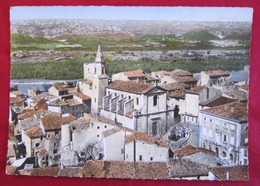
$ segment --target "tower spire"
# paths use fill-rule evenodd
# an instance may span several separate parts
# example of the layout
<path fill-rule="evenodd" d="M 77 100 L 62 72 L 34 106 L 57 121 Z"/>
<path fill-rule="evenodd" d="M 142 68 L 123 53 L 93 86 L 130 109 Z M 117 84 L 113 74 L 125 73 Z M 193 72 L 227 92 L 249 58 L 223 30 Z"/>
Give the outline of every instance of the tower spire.
<path fill-rule="evenodd" d="M 103 54 L 102 53 L 100 44 L 99 43 L 96 55 L 95 62 L 103 62 Z"/>

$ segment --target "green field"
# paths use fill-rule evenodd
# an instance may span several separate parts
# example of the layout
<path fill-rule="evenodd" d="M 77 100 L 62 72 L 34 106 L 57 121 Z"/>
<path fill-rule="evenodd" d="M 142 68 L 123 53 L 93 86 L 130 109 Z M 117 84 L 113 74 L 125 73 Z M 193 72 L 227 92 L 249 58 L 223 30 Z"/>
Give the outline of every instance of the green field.
<path fill-rule="evenodd" d="M 176 69 L 181 69 L 190 71 L 192 73 L 197 73 L 206 70 L 220 69 L 229 71 L 233 71 L 242 70 L 246 64 L 247 66 L 249 59 L 216 59 L 212 58 L 192 60 L 187 60 L 181 59 L 174 62 L 162 62 L 147 58 L 143 58 L 145 59 L 135 61 L 131 60 L 107 60 L 107 72 L 110 77 L 112 74 L 124 71 L 135 70 L 139 68 L 144 70 L 145 72 L 149 73 L 153 71 L 166 70 L 170 71 Z M 91 61 L 89 57 L 75 57 L 69 60 L 64 60 L 58 61 L 50 60 L 43 62 L 27 62 L 11 63 L 11 78 L 20 79 L 79 79 L 83 78 L 83 63 L 92 62 L 94 58 Z"/>

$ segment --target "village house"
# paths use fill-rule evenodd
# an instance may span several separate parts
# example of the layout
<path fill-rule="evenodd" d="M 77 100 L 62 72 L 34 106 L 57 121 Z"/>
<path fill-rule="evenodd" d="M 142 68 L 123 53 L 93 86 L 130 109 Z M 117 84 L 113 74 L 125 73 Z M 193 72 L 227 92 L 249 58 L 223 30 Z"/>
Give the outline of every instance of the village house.
<path fill-rule="evenodd" d="M 248 171 L 248 166 L 233 166 L 231 167 L 219 167 L 209 168 L 209 180 L 230 180 L 237 181 L 241 180 L 245 181 L 249 179 Z"/>
<path fill-rule="evenodd" d="M 223 87 L 223 85 L 233 85 L 233 82 L 231 81 L 230 74 L 229 72 L 221 70 L 211 70 L 209 71 L 202 71 L 201 74 L 201 80 L 200 84 L 201 86 L 205 86 L 210 87 L 215 86 L 215 88 L 219 87 Z"/>
<path fill-rule="evenodd" d="M 91 98 L 79 92 L 74 92 L 73 94 L 69 94 L 57 97 L 59 98 L 51 102 L 48 102 L 48 110 L 52 112 L 55 112 L 60 114 L 64 114 L 68 113 L 71 114 L 76 117 L 82 117 L 84 113 L 89 113 L 91 108 Z"/>
<path fill-rule="evenodd" d="M 24 102 L 22 98 L 18 97 L 10 97 L 10 101 L 9 114 L 9 119 L 10 123 L 12 121 L 14 121 L 16 124 L 18 120 L 17 118 L 19 114 L 23 111 L 24 107 Z"/>
<path fill-rule="evenodd" d="M 11 91 L 10 93 L 10 97 L 18 97 L 24 100 L 25 100 L 27 96 L 22 92 L 20 91 Z"/>
<path fill-rule="evenodd" d="M 244 163 L 244 158 L 239 160 L 239 148 L 246 143 L 248 129 L 247 114 L 247 104 L 236 101 L 236 102 L 201 110 L 200 113 L 200 124 L 202 128 L 201 139 L 201 147 L 217 152 L 215 153 L 224 161 L 223 165 L 227 166 L 228 165 L 236 165 Z"/>
<path fill-rule="evenodd" d="M 109 84 L 106 88 L 106 96 L 103 97 L 103 101 L 100 116 L 108 119 L 113 121 L 118 124 L 130 129 L 137 131 L 146 133 L 153 136 L 157 135 L 160 136 L 166 133 L 169 128 L 174 122 L 174 110 L 167 110 L 166 99 L 167 99 L 165 90 L 158 86 L 137 83 L 129 81 L 123 81 L 117 80 Z"/>
<path fill-rule="evenodd" d="M 172 79 L 171 75 L 170 77 L 170 72 L 166 71 L 155 71 L 157 72 L 152 72 L 151 75 L 152 77 L 157 79 L 159 80 L 159 84 L 166 84 L 178 82 L 176 80 Z"/>
<path fill-rule="evenodd" d="M 84 73 L 84 79 L 78 81 L 78 91 L 79 91 L 84 94 L 89 96 L 91 99 L 91 113 L 97 115 L 99 111 L 99 106 L 103 105 L 102 104 L 102 99 L 105 95 L 105 88 L 108 84 L 108 78 L 110 78 L 106 75 L 105 62 L 101 49 L 100 45 L 99 44 L 96 56 L 95 61 L 91 63 L 86 63 L 83 65 Z"/>
<path fill-rule="evenodd" d="M 48 91 L 51 95 L 56 96 L 60 96 L 68 94 L 71 92 L 77 91 L 76 84 L 75 82 L 56 82 L 56 84 L 55 82 L 51 88 L 50 87 Z"/>
<path fill-rule="evenodd" d="M 34 107 L 37 103 L 43 99 L 50 102 L 58 98 L 58 96 L 51 95 L 51 94 L 47 92 L 43 92 L 35 96 L 31 97 L 30 97 L 26 100 L 27 106 L 26 108 L 30 109 L 34 108 Z"/>
<path fill-rule="evenodd" d="M 27 91 L 28 98 L 29 97 L 34 97 L 40 94 L 42 92 L 37 88 L 31 87 L 33 88 L 29 88 Z"/>
<path fill-rule="evenodd" d="M 118 80 L 127 81 L 131 81 L 144 84 L 152 84 L 156 85 L 157 84 L 159 80 L 150 76 L 145 74 L 143 70 L 139 69 L 137 70 L 122 72 L 115 74 L 112 75 L 112 81 Z"/>

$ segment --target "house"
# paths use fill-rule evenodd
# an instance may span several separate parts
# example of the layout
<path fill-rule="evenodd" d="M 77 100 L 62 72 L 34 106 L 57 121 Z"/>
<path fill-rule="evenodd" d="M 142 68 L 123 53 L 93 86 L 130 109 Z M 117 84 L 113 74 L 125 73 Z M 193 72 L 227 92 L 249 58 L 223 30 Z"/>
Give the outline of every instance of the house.
<path fill-rule="evenodd" d="M 234 99 L 222 96 L 221 92 L 220 94 L 217 95 L 211 99 L 206 100 L 205 102 L 201 102 L 200 105 L 202 109 L 205 108 L 210 108 L 216 106 L 224 105 L 225 104 L 234 102 L 238 100 L 239 99 Z"/>
<path fill-rule="evenodd" d="M 200 110 L 200 124 L 202 128 L 201 139 L 201 145 L 203 148 L 215 151 L 218 156 L 223 160 L 225 166 L 232 165 L 238 165 L 242 160 L 244 163 L 244 157 L 241 161 L 239 158 L 239 150 L 240 146 L 244 145 L 246 141 L 247 135 L 248 126 L 247 117 L 248 117 L 247 104 L 238 101 L 230 103 L 223 105 L 217 106 L 206 109 Z"/>
<path fill-rule="evenodd" d="M 219 167 L 209 168 L 209 180 L 228 180 L 243 181 L 247 181 L 249 178 L 248 171 L 248 166 L 234 166 L 230 167 Z"/>
<path fill-rule="evenodd" d="M 52 112 L 55 112 L 61 114 L 69 113 L 75 116 L 76 117 L 82 117 L 84 113 L 90 112 L 91 104 L 91 98 L 79 92 L 74 92 L 73 94 L 69 94 L 57 97 L 59 98 L 51 102 L 49 102 L 48 106 L 48 110 Z"/>
<path fill-rule="evenodd" d="M 195 162 L 187 159 L 170 159 L 168 164 L 169 166 L 169 178 L 176 180 L 184 179 L 187 180 L 204 180 L 208 179 L 208 166 L 201 164 Z"/>
<path fill-rule="evenodd" d="M 124 149 L 125 153 L 125 161 L 134 162 L 167 162 L 169 154 L 169 145 L 166 143 L 153 136 L 151 136 L 147 134 L 139 132 L 134 132 L 134 133 L 126 135 L 125 138 L 125 145 Z"/>
<path fill-rule="evenodd" d="M 18 97 L 10 97 L 10 110 L 9 114 L 10 112 L 9 120 L 14 121 L 15 121 L 16 124 L 18 120 L 17 118 L 19 114 L 23 111 L 24 107 L 24 102 L 22 98 Z"/>
<path fill-rule="evenodd" d="M 136 162 L 114 161 L 91 161 L 91 160 L 86 162 L 81 172 L 80 173 L 80 177 L 86 178 L 84 177 L 106 178 L 119 178 L 144 179 L 169 179 L 169 174 L 167 164 L 166 162 Z"/>
<path fill-rule="evenodd" d="M 190 161 L 210 167 L 215 167 L 218 165 L 219 159 L 215 152 L 202 148 L 191 146 L 193 145 L 188 145 L 186 146 L 185 146 L 173 151 L 174 157 L 174 159 L 190 160 Z"/>
<path fill-rule="evenodd" d="M 18 97 L 24 100 L 24 98 L 25 100 L 27 96 L 22 92 L 20 91 L 11 91 L 10 93 L 10 97 Z"/>
<path fill-rule="evenodd" d="M 61 164 L 66 166 L 70 165 L 75 165 L 84 164 L 86 159 L 92 159 L 96 160 L 103 157 L 103 148 L 102 144 L 103 136 L 103 132 L 107 131 L 116 127 L 107 122 L 102 121 L 95 117 L 87 114 L 85 114 L 85 117 L 68 123 L 68 124 L 62 126 L 61 133 L 61 139 L 62 137 L 61 146 Z"/>
<path fill-rule="evenodd" d="M 146 75 L 143 71 L 144 70 L 139 69 L 137 70 L 122 72 L 115 74 L 112 75 L 112 81 L 118 80 L 127 81 L 131 81 L 144 84 L 157 84 L 157 83 L 159 80 L 150 76 Z"/>
<path fill-rule="evenodd" d="M 74 82 L 57 82 L 53 84 L 53 85 L 48 91 L 51 95 L 56 96 L 60 96 L 65 95 L 70 93 L 68 92 L 73 92 L 77 90 L 76 85 L 76 83 Z"/>
<path fill-rule="evenodd" d="M 214 85 L 222 87 L 220 86 L 224 85 L 230 85 L 234 83 L 231 81 L 230 74 L 229 72 L 221 70 L 211 70 L 209 71 L 202 71 L 201 74 L 201 80 L 200 85 L 203 86 L 212 87 Z"/>
<path fill-rule="evenodd" d="M 28 97 L 34 97 L 40 94 L 41 92 L 38 88 L 32 87 L 33 88 L 29 88 L 27 91 Z"/>
<path fill-rule="evenodd" d="M 130 129 L 137 131 L 146 133 L 153 136 L 158 135 L 162 135 L 166 133 L 169 128 L 174 122 L 174 110 L 167 110 L 166 100 L 167 98 L 166 91 L 158 86 L 136 83 L 136 82 L 116 80 L 110 84 L 106 88 L 106 94 L 103 98 L 102 106 L 100 114 L 103 117 L 113 121 L 118 124 Z"/>
<path fill-rule="evenodd" d="M 35 108 L 33 107 L 40 101 L 44 99 L 45 100 L 50 102 L 56 99 L 57 99 L 58 96 L 54 96 L 47 92 L 43 92 L 33 97 L 29 98 L 26 101 L 28 110 L 29 109 Z"/>
<path fill-rule="evenodd" d="M 213 88 L 209 88 L 202 86 L 197 86 L 185 91 L 185 114 L 184 118 L 181 118 L 182 121 L 187 122 L 193 124 L 199 125 L 199 119 L 200 103 L 205 101 L 214 97 L 220 93 L 220 91 Z"/>
<path fill-rule="evenodd" d="M 173 75 L 171 76 L 174 81 L 175 79 L 175 81 L 180 83 L 184 83 L 191 87 L 193 87 L 197 86 L 197 79 L 192 76 L 181 76 Z"/>
<path fill-rule="evenodd" d="M 159 84 L 163 84 L 176 83 L 177 81 L 178 80 L 174 80 L 170 75 L 170 72 L 166 71 L 155 71 L 157 72 L 152 72 L 151 75 L 152 77 L 157 79 L 159 80 Z"/>
<path fill-rule="evenodd" d="M 105 95 L 105 88 L 108 84 L 108 77 L 106 74 L 106 69 L 105 62 L 100 45 L 99 44 L 96 56 L 95 61 L 91 63 L 86 63 L 83 65 L 84 73 L 84 79 L 83 79 L 78 82 L 78 91 L 84 94 L 89 96 L 91 99 L 91 113 L 97 115 L 102 104 L 102 99 Z"/>

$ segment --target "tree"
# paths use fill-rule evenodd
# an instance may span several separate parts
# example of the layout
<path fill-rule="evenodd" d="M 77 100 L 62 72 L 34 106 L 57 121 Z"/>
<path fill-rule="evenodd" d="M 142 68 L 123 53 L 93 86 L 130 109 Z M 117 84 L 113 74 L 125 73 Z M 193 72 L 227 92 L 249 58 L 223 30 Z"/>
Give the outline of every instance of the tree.
<path fill-rule="evenodd" d="M 98 141 L 91 141 L 93 142 L 88 142 L 83 149 L 84 155 L 85 153 L 85 159 L 88 160 L 93 160 L 100 159 L 102 157 L 101 148 Z"/>

